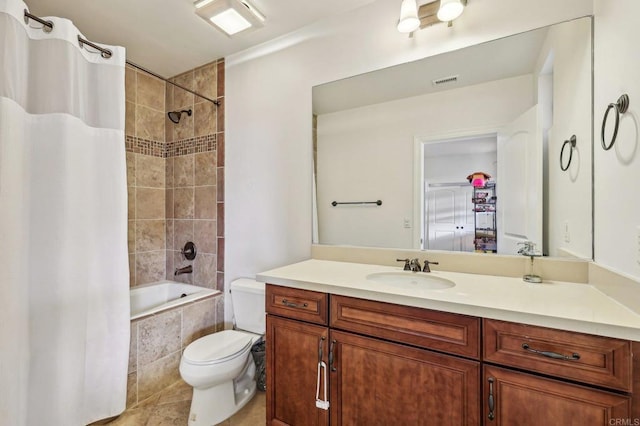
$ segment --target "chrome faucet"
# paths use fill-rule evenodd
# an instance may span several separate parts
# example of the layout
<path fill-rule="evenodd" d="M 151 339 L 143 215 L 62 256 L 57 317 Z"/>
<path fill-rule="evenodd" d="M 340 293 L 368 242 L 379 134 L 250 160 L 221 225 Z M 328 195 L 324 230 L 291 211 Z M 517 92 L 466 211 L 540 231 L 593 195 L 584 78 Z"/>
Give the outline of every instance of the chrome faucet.
<path fill-rule="evenodd" d="M 541 255 L 537 253 L 535 249 L 535 243 L 531 241 L 524 241 L 517 244 L 524 246 L 520 249 L 519 249 L 517 253 L 526 256 L 539 256 Z"/>
<path fill-rule="evenodd" d="M 192 265 L 187 265 L 187 266 L 180 268 L 176 268 L 174 273 L 174 277 L 175 276 L 183 274 L 188 274 L 193 272 Z"/>
<path fill-rule="evenodd" d="M 524 246 L 516 253 L 526 256 L 530 257 L 530 273 L 523 275 L 523 281 L 531 283 L 542 283 L 542 277 L 538 275 L 534 274 L 534 258 L 537 257 L 542 256 L 542 253 L 536 250 L 534 242 L 530 241 L 525 241 L 517 244 Z"/>

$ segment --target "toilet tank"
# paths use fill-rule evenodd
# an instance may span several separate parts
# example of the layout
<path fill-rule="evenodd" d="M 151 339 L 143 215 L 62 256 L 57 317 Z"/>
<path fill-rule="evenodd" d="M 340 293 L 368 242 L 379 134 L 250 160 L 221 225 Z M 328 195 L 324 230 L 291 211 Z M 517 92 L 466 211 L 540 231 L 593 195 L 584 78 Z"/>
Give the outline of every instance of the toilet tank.
<path fill-rule="evenodd" d="M 231 292 L 233 312 L 237 329 L 247 331 L 261 335 L 265 334 L 265 284 L 251 279 L 241 278 L 231 282 Z"/>

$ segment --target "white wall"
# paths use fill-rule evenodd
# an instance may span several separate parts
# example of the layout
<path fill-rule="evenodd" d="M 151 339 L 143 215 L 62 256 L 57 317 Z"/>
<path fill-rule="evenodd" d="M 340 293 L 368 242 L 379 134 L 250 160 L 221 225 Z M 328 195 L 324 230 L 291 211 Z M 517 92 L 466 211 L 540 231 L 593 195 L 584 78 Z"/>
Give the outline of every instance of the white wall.
<path fill-rule="evenodd" d="M 441 135 L 481 128 L 499 128 L 530 108 L 534 101 L 533 86 L 530 75 L 512 78 L 393 101 L 318 116 L 318 146 L 317 150 L 318 212 L 321 243 L 400 248 L 412 248 L 415 230 L 404 227 L 404 219 L 414 220 L 414 138 L 429 139 Z M 331 201 L 379 200 L 384 201 L 381 207 L 331 206 Z M 476 169 L 467 169 L 453 180 L 459 182 Z"/>
<path fill-rule="evenodd" d="M 637 262 L 638 252 L 638 228 L 640 224 L 640 198 L 637 187 L 640 182 L 640 116 L 640 58 L 637 44 L 640 39 L 640 27 L 637 20 L 640 15 L 640 3 L 636 0 L 594 0 L 595 18 L 594 66 L 595 74 L 594 101 L 594 139 L 595 243 L 595 258 L 596 262 L 640 280 L 640 266 Z M 602 119 L 607 105 L 617 100 L 624 93 L 629 94 L 630 104 L 628 112 L 621 117 L 617 141 L 611 150 L 605 152 L 601 147 L 600 136 Z M 608 127 L 607 142 L 609 141 L 614 122 L 610 114 Z"/>
<path fill-rule="evenodd" d="M 465 12 L 452 28 L 440 24 L 417 32 L 413 38 L 398 33 L 395 28 L 399 11 L 400 0 L 377 0 L 369 5 L 318 23 L 294 34 L 226 58 L 225 229 L 225 283 L 241 276 L 253 276 L 256 272 L 309 257 L 311 238 L 311 87 L 322 83 L 471 45 L 592 13 L 594 0 L 494 0 L 470 1 Z"/>
<path fill-rule="evenodd" d="M 476 153 L 461 155 L 451 155 L 432 157 L 426 158 L 425 174 L 424 179 L 426 183 L 437 183 L 466 182 L 466 178 L 471 172 L 481 171 L 486 173 L 491 176 L 492 181 L 499 183 L 497 172 L 497 151 L 483 153 Z M 496 143 L 496 137 L 493 135 L 493 142 Z"/>

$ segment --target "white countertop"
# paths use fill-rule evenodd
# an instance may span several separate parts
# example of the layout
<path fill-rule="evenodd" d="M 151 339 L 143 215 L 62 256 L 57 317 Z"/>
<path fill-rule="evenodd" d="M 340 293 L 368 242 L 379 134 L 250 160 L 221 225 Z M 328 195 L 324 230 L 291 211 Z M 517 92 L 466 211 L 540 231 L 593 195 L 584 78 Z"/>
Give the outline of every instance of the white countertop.
<path fill-rule="evenodd" d="M 567 330 L 640 341 L 640 316 L 615 300 L 588 284 L 553 281 L 545 281 L 540 284 L 527 283 L 518 278 L 439 271 L 432 271 L 430 276 L 448 279 L 456 283 L 454 287 L 443 289 L 422 289 L 417 285 L 405 288 L 383 284 L 365 279 L 368 274 L 380 272 L 400 272 L 403 268 L 312 259 L 256 274 L 256 280 L 272 284 L 424 308 Z"/>

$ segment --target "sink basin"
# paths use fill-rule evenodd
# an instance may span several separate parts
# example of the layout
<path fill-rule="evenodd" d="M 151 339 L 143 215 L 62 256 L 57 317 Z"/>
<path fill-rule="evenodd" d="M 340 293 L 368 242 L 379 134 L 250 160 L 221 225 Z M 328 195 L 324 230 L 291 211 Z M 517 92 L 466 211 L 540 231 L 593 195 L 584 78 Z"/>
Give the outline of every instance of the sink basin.
<path fill-rule="evenodd" d="M 455 283 L 450 280 L 427 274 L 429 273 L 402 271 L 397 272 L 387 272 L 373 273 L 366 276 L 367 280 L 402 288 L 429 289 L 444 289 L 454 287 Z"/>

